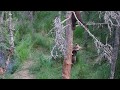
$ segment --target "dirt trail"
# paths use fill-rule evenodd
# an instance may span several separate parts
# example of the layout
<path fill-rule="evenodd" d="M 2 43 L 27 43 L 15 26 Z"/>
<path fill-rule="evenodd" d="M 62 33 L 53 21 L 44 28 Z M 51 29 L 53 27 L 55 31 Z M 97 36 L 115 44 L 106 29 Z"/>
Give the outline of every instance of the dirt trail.
<path fill-rule="evenodd" d="M 13 75 L 14 79 L 35 79 L 35 77 L 31 74 L 29 73 L 29 69 L 31 66 L 32 65 L 35 63 L 31 60 L 26 60 L 22 66 L 21 70 L 20 71 L 16 71 Z"/>

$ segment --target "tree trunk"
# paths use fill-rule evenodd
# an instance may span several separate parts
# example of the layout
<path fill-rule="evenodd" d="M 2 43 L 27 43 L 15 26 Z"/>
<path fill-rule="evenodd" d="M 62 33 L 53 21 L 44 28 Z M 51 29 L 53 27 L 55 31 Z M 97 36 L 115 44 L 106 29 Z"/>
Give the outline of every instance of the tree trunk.
<path fill-rule="evenodd" d="M 2 13 L 0 17 L 0 24 L 3 24 L 4 12 L 3 10 Z"/>
<path fill-rule="evenodd" d="M 14 30 L 13 32 L 14 29 L 12 25 L 12 15 L 11 11 L 8 12 L 9 16 L 9 22 L 8 22 L 9 36 L 10 36 L 9 41 L 10 47 L 8 51 L 8 54 L 6 62 L 5 71 L 7 70 L 8 66 L 10 63 L 10 59 L 14 54 L 14 47 L 15 49 L 14 44 Z"/>
<path fill-rule="evenodd" d="M 30 26 L 32 30 L 31 36 L 33 37 L 33 33 L 35 33 L 35 31 L 33 25 L 34 19 L 35 11 L 28 11 L 28 17 L 30 21 Z"/>
<path fill-rule="evenodd" d="M 120 27 L 117 27 L 115 31 L 114 43 L 113 48 L 112 60 L 111 67 L 111 72 L 110 79 L 114 79 L 115 70 L 116 62 L 118 56 L 119 46 L 119 31 Z"/>
<path fill-rule="evenodd" d="M 9 47 L 14 49 L 14 42 L 13 29 L 15 29 L 11 27 L 13 27 L 12 24 L 12 15 L 10 10 L 9 13 L 9 21 L 8 26 L 10 38 L 9 41 L 10 45 L 11 46 Z"/>
<path fill-rule="evenodd" d="M 70 18 L 70 19 L 66 21 L 66 25 L 70 25 L 66 28 L 66 55 L 64 57 L 63 65 L 62 78 L 65 79 L 70 79 L 70 74 L 72 61 L 72 57 L 73 43 L 73 36 L 72 23 L 72 19 Z M 71 11 L 67 11 L 66 17 L 68 18 L 71 17 L 72 16 L 72 12 Z"/>
<path fill-rule="evenodd" d="M 4 15 L 4 11 L 2 11 L 2 13 L 0 17 L 0 44 L 5 42 L 5 37 L 3 33 L 5 32 L 2 30 L 3 26 L 3 21 Z"/>
<path fill-rule="evenodd" d="M 34 16 L 34 11 L 28 11 L 28 17 L 31 22 L 33 22 Z"/>

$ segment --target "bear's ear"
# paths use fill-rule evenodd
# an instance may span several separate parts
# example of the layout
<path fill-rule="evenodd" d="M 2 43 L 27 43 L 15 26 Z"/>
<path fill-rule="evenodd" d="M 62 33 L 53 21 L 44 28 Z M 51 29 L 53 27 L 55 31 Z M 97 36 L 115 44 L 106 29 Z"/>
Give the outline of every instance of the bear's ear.
<path fill-rule="evenodd" d="M 82 49 L 82 47 L 78 44 L 76 42 L 76 44 L 73 49 L 73 50 L 78 51 Z"/>

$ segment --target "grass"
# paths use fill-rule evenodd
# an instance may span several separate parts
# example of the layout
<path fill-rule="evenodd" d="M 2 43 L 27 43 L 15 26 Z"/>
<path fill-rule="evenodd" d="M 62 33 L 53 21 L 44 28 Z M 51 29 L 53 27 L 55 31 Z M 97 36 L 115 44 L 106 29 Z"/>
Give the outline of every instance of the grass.
<path fill-rule="evenodd" d="M 35 64 L 30 68 L 30 72 L 35 75 L 37 79 L 53 79 L 57 78 L 55 79 L 61 78 L 61 72 L 62 68 L 61 70 L 62 66 L 61 63 L 58 63 L 54 61 L 52 59 L 51 60 L 49 55 L 46 55 L 41 52 L 42 53 L 38 52 L 33 52 L 33 55 L 35 55 L 33 58 L 32 56 L 33 60 L 37 63 Z"/>
<path fill-rule="evenodd" d="M 52 27 L 52 24 L 54 19 L 56 15 L 58 15 L 57 11 L 41 11 L 39 14 L 38 12 L 35 18 L 35 22 L 34 20 L 33 26 L 36 30 L 37 32 L 42 31 L 46 32 L 47 34 L 48 32 Z"/>
<path fill-rule="evenodd" d="M 27 59 L 28 58 L 31 51 L 32 44 L 31 39 L 31 38 L 30 34 L 28 34 L 25 36 L 24 37 L 21 41 L 21 42 L 18 43 L 18 46 L 16 46 L 16 52 L 21 61 L 23 61 Z"/>
<path fill-rule="evenodd" d="M 35 33 L 33 37 L 33 41 L 34 39 L 33 43 L 33 47 L 37 47 L 35 48 L 39 47 L 39 46 L 47 49 L 50 50 L 50 47 L 52 44 L 51 38 L 50 38 L 46 36 L 44 35 L 46 34 L 36 33 Z"/>
<path fill-rule="evenodd" d="M 75 79 L 105 79 L 109 78 L 109 72 L 110 74 L 109 70 L 110 72 L 109 67 L 107 64 L 108 63 L 104 63 L 101 65 L 97 65 L 93 66 L 93 64 L 92 64 L 94 61 L 93 59 L 92 63 L 91 62 L 90 58 L 89 60 L 87 60 L 89 56 L 89 53 L 87 56 L 86 53 L 80 52 L 82 53 L 78 53 L 78 58 L 77 56 L 78 62 L 73 66 L 72 71 L 72 78 Z"/>

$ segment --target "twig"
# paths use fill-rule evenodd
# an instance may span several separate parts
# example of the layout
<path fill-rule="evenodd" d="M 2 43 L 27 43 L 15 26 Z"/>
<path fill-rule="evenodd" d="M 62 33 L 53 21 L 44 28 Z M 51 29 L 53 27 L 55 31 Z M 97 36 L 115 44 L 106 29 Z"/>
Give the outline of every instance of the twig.
<path fill-rule="evenodd" d="M 92 26 L 97 25 L 108 25 L 108 23 L 95 23 L 91 22 L 90 24 L 89 22 L 85 25 L 94 25 Z M 109 25 L 116 26 L 120 26 L 120 25 L 113 24 L 109 24 Z"/>

